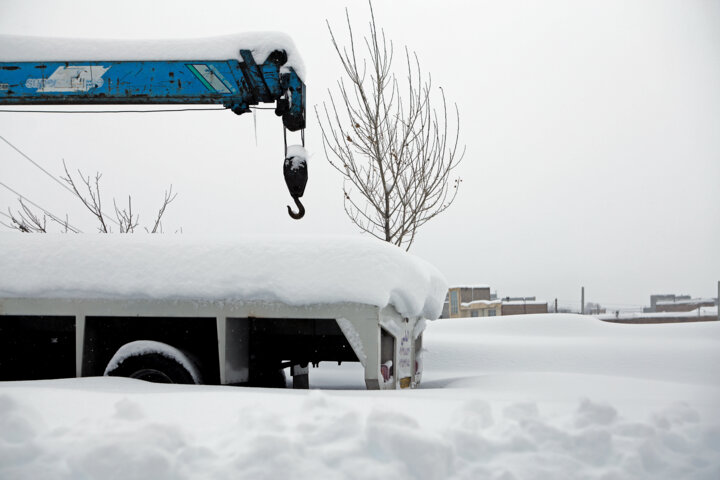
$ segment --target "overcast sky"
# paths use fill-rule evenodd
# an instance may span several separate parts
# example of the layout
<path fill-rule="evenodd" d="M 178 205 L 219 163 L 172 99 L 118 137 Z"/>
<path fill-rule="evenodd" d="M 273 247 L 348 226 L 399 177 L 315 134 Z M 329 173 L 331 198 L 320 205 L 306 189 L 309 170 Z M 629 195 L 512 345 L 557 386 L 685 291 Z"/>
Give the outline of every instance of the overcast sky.
<path fill-rule="evenodd" d="M 586 300 L 619 306 L 645 305 L 652 293 L 686 293 L 695 296 L 716 296 L 720 274 L 720 1 L 501 1 L 433 2 L 413 0 L 375 2 L 376 18 L 399 48 L 405 45 L 418 53 L 423 67 L 461 110 L 461 141 L 467 145 L 467 154 L 458 172 L 464 183 L 453 208 L 424 227 L 411 251 L 437 265 L 451 284 L 488 283 L 502 296 L 530 295 L 579 307 L 580 287 L 586 286 Z M 326 163 L 312 106 L 324 101 L 341 74 L 324 23 L 326 19 L 342 31 L 344 6 L 348 6 L 357 32 L 365 29 L 369 11 L 364 1 L 191 2 L 187 1 L 0 1 L 0 33 L 98 38 L 180 38 L 263 30 L 283 31 L 292 36 L 306 64 L 309 111 L 306 144 L 312 154 L 305 197 L 307 216 L 299 222 L 289 219 L 284 206 L 290 201 L 281 173 L 283 148 L 281 122 L 270 112 L 256 113 L 257 143 L 253 116 L 219 112 L 128 115 L 47 115 L 0 113 L 0 134 L 55 174 L 61 174 L 62 159 L 88 173 L 102 171 L 106 204 L 131 194 L 143 220 L 149 222 L 169 183 L 179 195 L 166 214 L 165 231 L 217 233 L 328 234 L 358 234 L 342 211 L 341 177 Z M 70 222 L 88 232 L 95 227 L 67 193 L 0 141 L 0 180 L 55 213 L 70 213 Z M 0 208 L 15 204 L 15 196 L 0 190 Z"/>

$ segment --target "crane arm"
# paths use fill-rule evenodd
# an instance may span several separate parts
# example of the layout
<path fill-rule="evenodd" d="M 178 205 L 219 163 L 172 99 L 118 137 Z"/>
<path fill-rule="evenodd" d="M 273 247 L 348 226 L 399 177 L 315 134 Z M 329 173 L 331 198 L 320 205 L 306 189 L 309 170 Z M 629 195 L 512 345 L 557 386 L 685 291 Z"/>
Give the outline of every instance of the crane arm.
<path fill-rule="evenodd" d="M 250 111 L 250 107 L 262 103 L 276 103 L 276 115 L 282 116 L 285 127 L 293 132 L 305 128 L 305 85 L 292 68 L 282 68 L 288 59 L 284 50 L 274 50 L 261 65 L 257 65 L 250 50 L 239 50 L 242 61 L 231 59 L 223 61 L 196 59 L 165 61 L 99 61 L 47 62 L 43 61 L 21 62 L 0 62 L 0 105 L 102 104 L 220 104 L 238 114 Z"/>
<path fill-rule="evenodd" d="M 7 60 L 15 55 L 5 45 L 6 60 L 0 49 L 0 105 L 117 104 L 216 104 L 221 105 L 239 115 L 250 111 L 250 107 L 265 103 L 275 103 L 275 114 L 282 117 L 284 127 L 291 131 L 304 130 L 306 122 L 305 114 L 306 108 L 305 85 L 293 67 L 288 64 L 288 53 L 280 48 L 271 51 L 262 64 L 257 64 L 251 50 L 239 49 L 239 57 L 220 61 L 215 53 L 210 59 L 195 58 L 164 60 L 150 60 L 143 58 L 132 60 L 110 60 L 64 61 L 57 59 L 57 53 L 44 61 L 40 50 L 26 58 Z M 286 152 L 285 165 L 293 165 L 290 169 L 284 168 L 285 179 L 290 193 L 299 209 L 297 214 L 288 209 L 291 217 L 298 219 L 304 215 L 304 209 L 298 199 L 303 194 L 307 177 L 307 167 L 303 149 L 292 154 Z"/>

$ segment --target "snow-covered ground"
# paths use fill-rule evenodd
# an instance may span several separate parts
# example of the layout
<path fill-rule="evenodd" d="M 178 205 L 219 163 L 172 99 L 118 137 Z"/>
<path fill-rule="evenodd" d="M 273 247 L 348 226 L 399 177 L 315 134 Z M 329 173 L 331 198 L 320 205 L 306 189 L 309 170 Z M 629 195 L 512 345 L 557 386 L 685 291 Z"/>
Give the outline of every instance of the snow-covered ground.
<path fill-rule="evenodd" d="M 713 307 L 700 307 L 687 312 L 625 312 L 614 314 L 602 314 L 597 317 L 604 320 L 628 320 L 650 318 L 654 319 L 673 318 L 689 318 L 687 319 L 698 317 L 718 317 L 718 306 Z"/>
<path fill-rule="evenodd" d="M 575 315 L 550 314 L 495 318 L 431 321 L 425 335 L 425 371 L 420 391 L 363 391 L 362 371 L 357 365 L 325 366 L 311 371 L 312 391 L 159 385 L 117 378 L 94 378 L 0 384 L 0 479 L 268 478 L 289 479 L 446 479 L 697 479 L 718 480 L 720 469 L 720 322 L 649 325 L 621 325 Z"/>

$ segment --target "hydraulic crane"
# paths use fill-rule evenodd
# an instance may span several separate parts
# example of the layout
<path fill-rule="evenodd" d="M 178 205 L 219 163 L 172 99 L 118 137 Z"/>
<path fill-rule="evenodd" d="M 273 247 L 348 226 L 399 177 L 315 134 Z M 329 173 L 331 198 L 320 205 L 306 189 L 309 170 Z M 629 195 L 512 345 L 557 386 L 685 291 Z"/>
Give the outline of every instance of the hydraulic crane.
<path fill-rule="evenodd" d="M 286 65 L 289 56 L 282 48 L 273 51 L 258 65 L 251 50 L 239 49 L 239 59 L 207 60 L 192 58 L 164 61 L 141 60 L 103 61 L 45 61 L 41 58 L 31 61 L 6 61 L 0 56 L 0 105 L 156 104 L 167 105 L 190 104 L 219 104 L 239 115 L 251 111 L 249 107 L 264 103 L 275 103 L 275 114 L 281 116 L 285 130 L 302 132 L 305 127 L 305 85 L 294 69 Z M 298 219 L 304 215 L 304 208 L 300 202 L 307 180 L 307 166 L 303 148 L 290 151 L 286 148 L 284 171 L 287 186 L 299 210 L 296 214 L 288 207 L 289 216 Z"/>

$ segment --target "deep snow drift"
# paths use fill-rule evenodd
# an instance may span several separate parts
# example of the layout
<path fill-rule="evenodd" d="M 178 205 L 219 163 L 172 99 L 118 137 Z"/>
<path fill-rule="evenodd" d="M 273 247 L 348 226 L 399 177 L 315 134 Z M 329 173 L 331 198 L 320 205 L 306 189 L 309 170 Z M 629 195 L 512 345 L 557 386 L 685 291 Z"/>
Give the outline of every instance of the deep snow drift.
<path fill-rule="evenodd" d="M 393 245 L 367 238 L 336 236 L 312 236 L 287 238 L 267 236 L 124 235 L 85 235 L 0 233 L 0 298 L 43 298 L 182 299 L 208 301 L 276 301 L 291 305 L 354 302 L 384 307 L 392 304 L 402 316 L 435 319 L 440 315 L 447 289 L 444 277 L 429 263 Z"/>
<path fill-rule="evenodd" d="M 575 315 L 531 315 L 490 319 L 438 320 L 427 325 L 424 385 L 416 391 L 337 390 L 343 387 L 362 386 L 362 370 L 355 365 L 325 366 L 311 370 L 311 384 L 329 389 L 304 391 L 157 385 L 117 378 L 97 378 L 0 384 L 0 478 L 181 479 L 185 478 L 412 479 L 716 479 L 720 476 L 720 379 L 715 368 L 720 364 L 720 322 L 661 325 L 621 325 Z"/>

